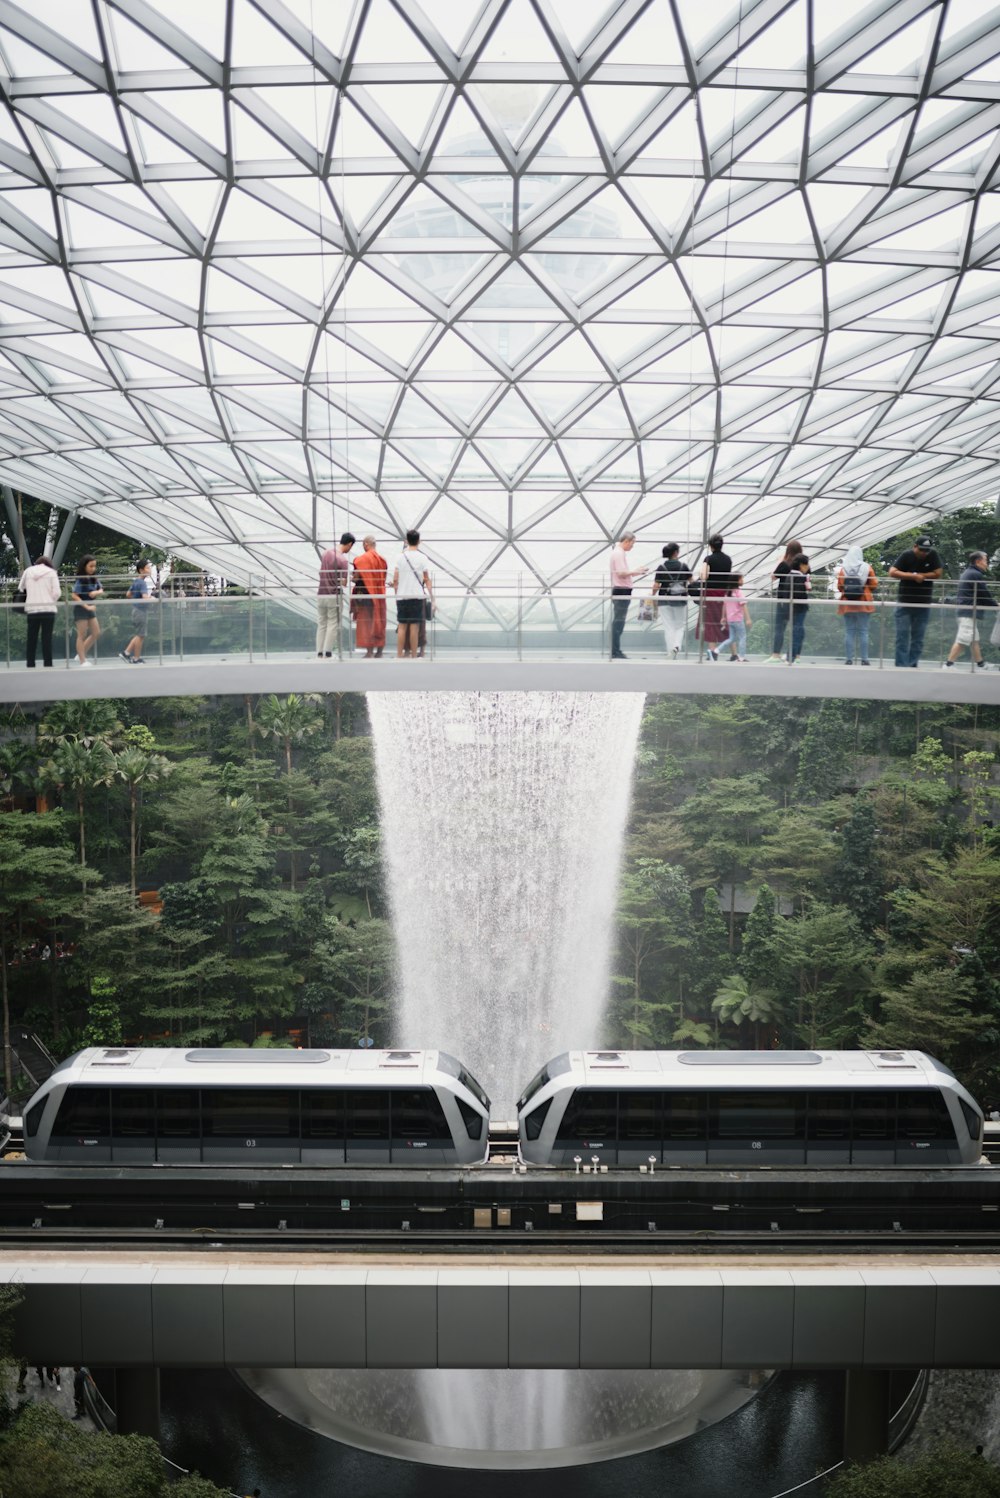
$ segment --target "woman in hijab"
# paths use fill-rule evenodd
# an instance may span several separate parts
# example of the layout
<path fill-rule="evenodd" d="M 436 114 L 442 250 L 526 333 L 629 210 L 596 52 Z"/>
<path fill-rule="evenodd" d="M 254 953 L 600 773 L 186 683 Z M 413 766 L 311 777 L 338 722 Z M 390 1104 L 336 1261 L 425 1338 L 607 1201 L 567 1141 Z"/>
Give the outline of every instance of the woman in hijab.
<path fill-rule="evenodd" d="M 861 665 L 869 665 L 869 632 L 870 616 L 874 611 L 874 592 L 879 582 L 873 568 L 865 561 L 861 546 L 855 545 L 848 549 L 837 575 L 836 583 L 839 600 L 838 613 L 843 616 L 845 632 L 845 663 L 849 665 L 860 659 Z"/>

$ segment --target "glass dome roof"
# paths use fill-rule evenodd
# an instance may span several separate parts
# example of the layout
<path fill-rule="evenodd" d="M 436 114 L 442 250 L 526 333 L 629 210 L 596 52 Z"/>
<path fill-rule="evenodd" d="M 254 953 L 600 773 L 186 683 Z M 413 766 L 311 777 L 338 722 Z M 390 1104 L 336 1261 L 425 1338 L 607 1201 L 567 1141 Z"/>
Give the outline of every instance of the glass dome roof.
<path fill-rule="evenodd" d="M 989 0 L 467 0 L 34 0 L 30 9 L 0 0 L 0 56 L 6 101 L 0 132 L 0 480 L 235 577 L 250 572 L 283 582 L 314 577 L 317 548 L 345 528 L 387 539 L 416 524 L 441 572 L 468 586 L 522 573 L 539 587 L 604 576 L 608 541 L 626 526 L 650 545 L 677 539 L 687 551 L 718 529 L 743 569 L 761 572 L 785 537 L 800 535 L 815 562 L 997 493 L 1000 306 L 1000 23 Z"/>

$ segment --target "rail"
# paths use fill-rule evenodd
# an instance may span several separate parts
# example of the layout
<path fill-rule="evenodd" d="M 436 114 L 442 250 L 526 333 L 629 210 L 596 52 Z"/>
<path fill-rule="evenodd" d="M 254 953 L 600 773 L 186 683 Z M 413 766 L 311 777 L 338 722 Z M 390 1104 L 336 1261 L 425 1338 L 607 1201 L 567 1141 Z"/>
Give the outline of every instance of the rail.
<path fill-rule="evenodd" d="M 996 658 L 998 609 L 981 599 L 974 617 L 953 602 L 957 583 L 938 583 L 935 603 L 902 606 L 886 579 L 865 613 L 829 594 L 828 579 L 818 577 L 808 598 L 788 601 L 762 590 L 746 589 L 746 611 L 734 630 L 723 617 L 725 599 L 707 595 L 669 600 L 649 597 L 648 587 L 637 588 L 631 599 L 612 599 L 604 588 L 582 584 L 546 589 L 520 579 L 468 589 L 445 579 L 433 583 L 433 605 L 423 623 L 423 643 L 414 640 L 420 621 L 403 637 L 404 648 L 440 660 L 526 661 L 611 659 L 613 643 L 632 659 L 712 666 L 752 659 L 779 667 L 801 660 L 813 664 L 881 668 L 917 663 L 936 668 L 954 655 L 953 671 L 977 672 L 972 650 Z M 103 577 L 104 593 L 94 601 L 96 628 L 76 618 L 67 583 L 53 620 L 52 663 L 67 670 L 81 663 L 123 670 L 150 664 L 315 659 L 319 669 L 356 656 L 395 657 L 398 643 L 394 595 L 340 596 L 319 637 L 315 585 L 276 587 L 255 582 L 237 590 L 221 581 L 215 590 L 173 576 L 144 604 L 124 597 L 127 578 Z M 30 618 L 19 609 L 8 585 L 0 589 L 0 670 L 24 670 Z M 40 632 L 35 659 L 42 665 L 45 638 Z M 379 666 L 372 658 L 373 684 Z"/>

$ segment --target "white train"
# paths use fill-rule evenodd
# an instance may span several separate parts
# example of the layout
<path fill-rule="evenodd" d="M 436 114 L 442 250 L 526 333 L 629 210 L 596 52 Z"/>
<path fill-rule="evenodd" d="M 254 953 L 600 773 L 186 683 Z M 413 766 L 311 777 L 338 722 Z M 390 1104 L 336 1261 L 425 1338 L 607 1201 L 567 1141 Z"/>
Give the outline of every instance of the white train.
<path fill-rule="evenodd" d="M 475 1163 L 487 1158 L 490 1101 L 476 1080 L 451 1056 L 441 1051 L 136 1048 L 88 1048 L 60 1064 L 24 1109 L 25 1154 L 33 1160 L 81 1163 L 170 1163 L 430 1166 Z"/>
<path fill-rule="evenodd" d="M 523 1161 L 563 1167 L 577 1161 L 630 1166 L 648 1163 L 687 1166 L 940 1166 L 978 1163 L 983 1151 L 983 1112 L 945 1065 L 920 1052 L 703 1051 L 631 1052 L 605 1050 L 562 1054 L 542 1068 L 518 1102 L 519 1148 Z"/>

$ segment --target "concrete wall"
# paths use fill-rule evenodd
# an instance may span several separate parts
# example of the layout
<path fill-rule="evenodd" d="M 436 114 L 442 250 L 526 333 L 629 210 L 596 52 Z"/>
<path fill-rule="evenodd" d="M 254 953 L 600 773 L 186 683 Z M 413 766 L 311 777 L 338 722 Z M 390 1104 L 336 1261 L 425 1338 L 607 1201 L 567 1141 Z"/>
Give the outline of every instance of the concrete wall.
<path fill-rule="evenodd" d="M 947 1267 L 847 1268 L 494 1268 L 411 1267 L 412 1261 L 379 1268 L 304 1267 L 294 1261 L 262 1267 L 232 1257 L 210 1264 L 172 1261 L 166 1254 L 159 1262 L 70 1259 L 41 1263 L 5 1256 L 0 1281 L 24 1287 L 16 1334 L 17 1350 L 33 1364 L 314 1367 L 817 1368 L 1000 1367 L 1000 1269 Z"/>

